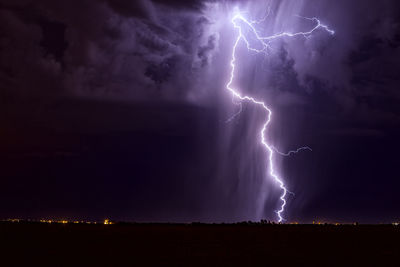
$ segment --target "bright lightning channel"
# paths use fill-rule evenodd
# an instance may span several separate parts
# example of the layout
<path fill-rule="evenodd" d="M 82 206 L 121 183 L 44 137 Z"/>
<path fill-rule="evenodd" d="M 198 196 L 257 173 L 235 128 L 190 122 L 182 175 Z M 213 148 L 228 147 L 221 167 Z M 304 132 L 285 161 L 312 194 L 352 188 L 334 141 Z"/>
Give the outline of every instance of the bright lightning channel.
<path fill-rule="evenodd" d="M 288 32 L 284 32 L 264 37 L 259 35 L 259 34 L 254 25 L 259 23 L 254 21 L 249 21 L 239 13 L 232 18 L 231 22 L 236 30 L 238 31 L 238 35 L 234 44 L 230 63 L 231 69 L 229 82 L 226 85 L 226 89 L 232 93 L 234 99 L 238 99 L 241 101 L 247 101 L 263 108 L 267 116 L 267 120 L 263 125 L 261 132 L 261 142 L 268 153 L 269 169 L 269 174 L 279 186 L 282 191 L 280 197 L 281 203 L 280 208 L 276 212 L 279 223 L 285 220 L 282 215 L 285 209 L 287 202 L 286 198 L 288 193 L 292 193 L 287 188 L 283 180 L 283 178 L 278 175 L 274 163 L 274 154 L 276 153 L 283 156 L 289 156 L 292 154 L 297 153 L 303 150 L 308 150 L 313 151 L 308 147 L 303 147 L 296 150 L 285 153 L 280 152 L 266 141 L 266 131 L 272 119 L 272 110 L 262 101 L 247 95 L 243 95 L 236 90 L 233 86 L 235 78 L 236 63 L 237 63 L 236 57 L 237 47 L 242 40 L 245 43 L 248 50 L 257 53 L 266 53 L 270 47 L 271 42 L 277 39 L 287 37 L 298 37 L 296 36 L 308 37 L 317 30 L 321 29 L 333 35 L 335 32 L 325 25 L 317 18 L 298 17 L 315 22 L 316 25 L 310 30 L 305 32 L 298 32 L 292 33 Z M 246 26 L 255 37 L 257 41 L 261 44 L 262 49 L 257 49 L 251 46 L 250 42 L 243 33 L 243 29 L 241 25 Z M 233 119 L 238 114 L 235 114 L 229 121 Z"/>

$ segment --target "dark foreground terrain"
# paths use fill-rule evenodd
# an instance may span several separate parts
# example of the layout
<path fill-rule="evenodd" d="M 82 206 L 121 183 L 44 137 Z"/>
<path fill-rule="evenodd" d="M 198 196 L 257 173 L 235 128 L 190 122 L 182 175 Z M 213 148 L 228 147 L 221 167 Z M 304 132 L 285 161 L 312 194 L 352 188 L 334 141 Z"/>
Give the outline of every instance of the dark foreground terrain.
<path fill-rule="evenodd" d="M 373 226 L 295 225 L 215 225 L 121 224 L 108 225 L 21 223 L 8 223 L 0 223 L 0 266 L 200 266 L 400 266 L 400 226 L 386 225 Z"/>

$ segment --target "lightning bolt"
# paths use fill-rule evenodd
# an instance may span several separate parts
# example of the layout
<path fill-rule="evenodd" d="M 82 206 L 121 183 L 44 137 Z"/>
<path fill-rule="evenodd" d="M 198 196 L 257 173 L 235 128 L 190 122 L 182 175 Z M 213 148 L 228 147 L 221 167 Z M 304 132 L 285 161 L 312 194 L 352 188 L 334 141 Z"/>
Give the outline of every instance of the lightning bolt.
<path fill-rule="evenodd" d="M 268 153 L 269 170 L 269 174 L 278 185 L 282 191 L 280 198 L 281 203 L 280 207 L 276 212 L 279 223 L 285 220 L 282 215 L 285 209 L 287 202 L 286 198 L 288 193 L 292 193 L 287 188 L 282 177 L 277 174 L 274 162 L 274 157 L 275 153 L 285 156 L 289 156 L 292 154 L 297 153 L 303 150 L 312 150 L 308 147 L 303 147 L 296 150 L 285 153 L 280 152 L 267 142 L 266 137 L 267 129 L 272 119 L 272 110 L 262 101 L 247 95 L 243 95 L 236 90 L 233 85 L 235 78 L 236 63 L 237 63 L 236 55 L 238 46 L 241 41 L 245 43 L 248 50 L 257 53 L 267 53 L 270 47 L 270 43 L 275 40 L 286 37 L 308 37 L 319 29 L 324 30 L 333 36 L 335 32 L 325 25 L 321 23 L 320 19 L 314 18 L 299 17 L 314 22 L 315 26 L 310 31 L 292 33 L 288 32 L 283 32 L 269 36 L 260 36 L 254 25 L 266 20 L 256 21 L 248 21 L 242 14 L 238 12 L 232 19 L 231 22 L 238 33 L 237 37 L 232 50 L 232 54 L 230 62 L 231 71 L 229 80 L 225 87 L 232 94 L 233 98 L 242 101 L 247 101 L 262 108 L 265 112 L 267 118 L 261 130 L 261 143 Z M 261 46 L 260 50 L 251 45 L 251 42 L 246 37 L 243 29 L 245 26 Z M 233 116 L 229 121 L 238 115 L 238 113 Z"/>
<path fill-rule="evenodd" d="M 292 154 L 296 154 L 302 151 L 307 150 L 312 152 L 313 150 L 309 147 L 305 146 L 307 147 L 301 147 L 295 150 L 292 150 L 285 153 L 286 152 L 281 152 L 277 149 L 275 147 L 271 147 L 276 153 L 282 156 L 291 156 Z"/>

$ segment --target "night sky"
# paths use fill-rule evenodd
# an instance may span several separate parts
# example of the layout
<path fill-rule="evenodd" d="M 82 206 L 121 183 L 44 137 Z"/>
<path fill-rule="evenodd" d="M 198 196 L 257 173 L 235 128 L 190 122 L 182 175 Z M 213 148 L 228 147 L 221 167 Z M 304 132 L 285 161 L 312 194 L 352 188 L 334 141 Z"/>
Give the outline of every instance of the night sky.
<path fill-rule="evenodd" d="M 40 218 L 101 220 L 106 218 L 128 221 L 177 222 L 229 222 L 266 219 L 275 221 L 280 192 L 279 187 L 267 175 L 266 154 L 259 142 L 259 130 L 265 117 L 255 106 L 244 103 L 242 113 L 231 121 L 226 121 L 238 110 L 225 86 L 229 77 L 229 63 L 236 32 L 229 21 L 236 7 L 251 19 L 261 19 L 270 9 L 270 14 L 260 27 L 265 34 L 311 29 L 313 23 L 298 16 L 317 17 L 336 32 L 334 37 L 321 30 L 307 38 L 283 39 L 274 43 L 267 56 L 240 51 L 237 74 L 239 90 L 265 101 L 274 112 L 273 121 L 268 129 L 268 140 L 283 152 L 306 145 L 314 149 L 288 157 L 276 157 L 276 164 L 290 191 L 285 217 L 290 221 L 309 222 L 315 220 L 374 223 L 400 221 L 400 155 L 400 5 L 398 0 L 275 0 L 271 1 L 129 0 L 0 0 L 0 218 Z"/>

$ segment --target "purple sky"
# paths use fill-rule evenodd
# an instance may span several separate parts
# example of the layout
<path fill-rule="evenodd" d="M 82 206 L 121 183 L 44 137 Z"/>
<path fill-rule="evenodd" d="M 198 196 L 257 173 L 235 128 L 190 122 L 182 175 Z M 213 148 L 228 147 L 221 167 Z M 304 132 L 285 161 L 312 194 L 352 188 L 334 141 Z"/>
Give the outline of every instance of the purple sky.
<path fill-rule="evenodd" d="M 237 110 L 225 88 L 229 73 L 229 61 L 236 32 L 229 21 L 236 6 L 250 19 L 261 19 L 270 7 L 270 15 L 260 27 L 263 34 L 311 29 L 312 23 L 297 16 L 316 17 L 336 31 L 333 37 L 319 30 L 309 38 L 284 39 L 274 43 L 267 57 L 240 50 L 237 83 L 241 91 L 265 101 L 274 110 L 274 119 L 268 134 L 270 141 L 283 151 L 306 145 L 312 147 L 314 152 L 304 152 L 290 158 L 277 158 L 277 165 L 289 188 L 296 195 L 290 197 L 285 218 L 306 222 L 315 219 L 372 222 L 399 220 L 400 203 L 397 199 L 400 138 L 399 79 L 400 49 L 400 7 L 396 0 L 376 1 L 369 0 L 195 1 L 158 1 L 86 0 L 82 1 L 20 0 L 0 0 L 0 157 L 2 164 L 0 195 L 0 217 L 40 218 L 45 217 L 94 219 L 112 218 L 133 221 L 229 221 L 274 219 L 280 191 L 265 175 L 266 159 L 257 135 L 264 117 L 260 110 L 244 103 L 242 115 L 230 122 L 225 122 Z"/>

